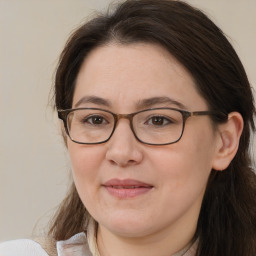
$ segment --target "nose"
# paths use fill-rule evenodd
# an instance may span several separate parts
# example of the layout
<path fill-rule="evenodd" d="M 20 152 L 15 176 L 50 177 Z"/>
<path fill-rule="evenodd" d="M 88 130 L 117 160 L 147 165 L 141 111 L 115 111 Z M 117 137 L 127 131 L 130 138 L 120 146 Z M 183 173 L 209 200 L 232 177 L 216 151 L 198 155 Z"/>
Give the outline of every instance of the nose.
<path fill-rule="evenodd" d="M 114 132 L 114 133 L 110 139 L 107 143 L 108 148 L 106 154 L 106 159 L 111 162 L 111 164 L 119 166 L 124 167 L 132 165 L 136 165 L 140 163 L 141 162 L 143 158 L 142 149 L 140 144 L 136 139 L 131 129 L 129 124 L 129 120 L 122 119 L 118 121 L 117 126 Z"/>

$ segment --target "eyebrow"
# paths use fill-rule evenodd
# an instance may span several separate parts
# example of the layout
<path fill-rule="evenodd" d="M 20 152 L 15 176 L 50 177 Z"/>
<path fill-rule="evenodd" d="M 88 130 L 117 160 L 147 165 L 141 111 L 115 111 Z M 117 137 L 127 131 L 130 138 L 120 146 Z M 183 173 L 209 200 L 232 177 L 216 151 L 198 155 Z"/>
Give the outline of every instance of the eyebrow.
<path fill-rule="evenodd" d="M 150 108 L 156 105 L 161 104 L 175 105 L 179 108 L 184 109 L 186 109 L 185 105 L 182 104 L 182 103 L 168 97 L 164 96 L 165 97 L 152 97 L 147 99 L 139 100 L 136 104 L 136 108 L 139 109 L 143 109 Z M 106 99 L 96 96 L 92 96 L 85 96 L 80 99 L 75 105 L 75 109 L 76 108 L 83 104 L 91 103 L 102 106 L 107 107 L 111 107 L 112 105 L 110 101 Z"/>
<path fill-rule="evenodd" d="M 75 105 L 75 109 L 76 108 L 81 105 L 83 104 L 90 103 L 91 103 L 107 107 L 111 107 L 111 104 L 109 100 L 99 97 L 95 96 L 86 96 L 82 97 Z"/>
<path fill-rule="evenodd" d="M 175 105 L 179 108 L 184 109 L 186 109 L 185 105 L 182 104 L 182 103 L 170 98 L 166 96 L 162 97 L 154 97 L 146 99 L 141 100 L 137 103 L 137 107 L 140 109 L 146 108 L 150 108 L 154 106 L 154 105 L 161 104 Z"/>

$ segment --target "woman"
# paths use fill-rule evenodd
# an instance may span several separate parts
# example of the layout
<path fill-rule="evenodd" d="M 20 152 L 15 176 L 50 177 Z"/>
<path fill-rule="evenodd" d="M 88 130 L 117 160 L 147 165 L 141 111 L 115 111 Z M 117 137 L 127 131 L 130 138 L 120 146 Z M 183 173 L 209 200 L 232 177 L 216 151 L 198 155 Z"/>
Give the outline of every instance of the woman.
<path fill-rule="evenodd" d="M 39 255 L 99 255 L 103 256 L 132 255 L 218 256 L 222 255 L 251 256 L 256 255 L 256 180 L 248 150 L 251 132 L 255 130 L 254 120 L 255 110 L 252 92 L 244 69 L 236 53 L 219 28 L 200 11 L 181 1 L 159 0 L 129 0 L 118 6 L 113 13 L 100 16 L 83 25 L 71 36 L 62 53 L 56 74 L 55 85 L 55 99 L 59 117 L 63 122 L 64 137 L 70 156 L 74 181 L 69 193 L 61 205 L 53 221 L 48 235 L 49 241 L 37 242 L 21 240 L 7 243 L 1 248 L 19 247 L 24 249 L 25 245 Z"/>

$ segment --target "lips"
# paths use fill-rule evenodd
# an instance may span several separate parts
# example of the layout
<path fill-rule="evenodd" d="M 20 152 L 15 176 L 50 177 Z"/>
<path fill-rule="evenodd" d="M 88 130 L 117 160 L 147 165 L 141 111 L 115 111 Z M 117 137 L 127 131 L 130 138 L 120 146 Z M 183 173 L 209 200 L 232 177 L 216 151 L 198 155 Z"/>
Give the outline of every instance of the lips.
<path fill-rule="evenodd" d="M 118 179 L 112 179 L 103 184 L 103 187 L 107 190 L 109 194 L 120 199 L 124 199 L 133 198 L 139 196 L 148 192 L 153 188 L 153 186 L 149 184 L 135 180 L 129 179 L 122 180 Z"/>

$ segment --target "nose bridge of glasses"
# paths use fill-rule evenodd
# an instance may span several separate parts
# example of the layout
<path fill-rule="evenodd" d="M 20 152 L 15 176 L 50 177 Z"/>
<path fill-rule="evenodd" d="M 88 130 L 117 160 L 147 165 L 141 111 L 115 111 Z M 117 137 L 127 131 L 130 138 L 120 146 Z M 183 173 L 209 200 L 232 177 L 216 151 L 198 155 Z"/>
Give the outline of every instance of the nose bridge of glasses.
<path fill-rule="evenodd" d="M 133 131 L 132 123 L 132 119 L 134 114 L 116 114 L 115 116 L 116 121 L 115 124 L 116 127 L 120 119 L 127 119 L 129 121 L 130 127 L 132 130 Z"/>
<path fill-rule="evenodd" d="M 131 121 L 131 120 L 133 116 L 133 114 L 117 114 L 116 116 L 117 122 L 121 119 L 126 119 L 130 121 Z"/>
<path fill-rule="evenodd" d="M 115 129 L 120 119 L 127 119 L 129 121 L 130 127 L 130 128 L 134 134 L 133 124 L 132 123 L 132 119 L 134 115 L 135 114 L 116 114 L 115 117 L 116 121 L 115 122 Z"/>

